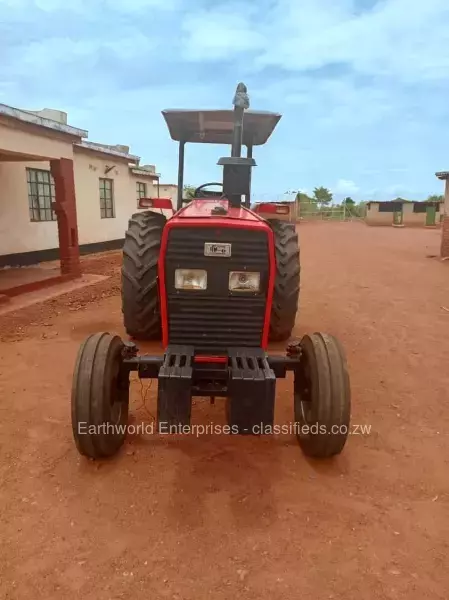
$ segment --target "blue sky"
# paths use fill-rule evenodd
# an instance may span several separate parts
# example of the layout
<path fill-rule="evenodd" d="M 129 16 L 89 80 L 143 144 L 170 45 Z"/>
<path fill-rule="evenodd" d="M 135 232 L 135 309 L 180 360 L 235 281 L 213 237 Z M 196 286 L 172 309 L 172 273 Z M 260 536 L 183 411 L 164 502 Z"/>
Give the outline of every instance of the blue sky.
<path fill-rule="evenodd" d="M 257 150 L 253 187 L 255 198 L 278 197 L 288 189 L 312 190 L 314 186 L 328 186 L 338 198 L 348 194 L 357 199 L 389 199 L 398 195 L 419 200 L 431 193 L 443 193 L 434 171 L 449 169 L 449 152 L 446 145 L 449 134 L 449 0 L 0 0 L 0 102 L 30 110 L 46 107 L 68 111 L 70 124 L 89 130 L 90 141 L 126 144 L 147 163 L 155 163 L 167 182 L 176 182 L 177 147 L 169 138 L 160 111 L 164 108 L 229 108 L 237 81 L 248 84 L 252 109 L 280 111 L 284 115 L 269 144 Z M 216 159 L 227 152 L 226 148 L 192 145 L 187 150 L 186 183 L 197 184 L 220 177 Z"/>

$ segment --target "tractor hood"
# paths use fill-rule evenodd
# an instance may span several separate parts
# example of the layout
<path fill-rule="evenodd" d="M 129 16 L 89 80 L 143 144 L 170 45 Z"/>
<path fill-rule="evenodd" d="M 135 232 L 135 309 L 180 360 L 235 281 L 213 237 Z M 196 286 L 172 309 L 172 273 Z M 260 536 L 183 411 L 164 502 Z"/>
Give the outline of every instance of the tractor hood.
<path fill-rule="evenodd" d="M 235 219 L 247 221 L 261 221 L 262 219 L 251 211 L 244 207 L 231 207 L 227 199 L 213 198 L 209 199 L 198 199 L 194 200 L 188 205 L 177 213 L 176 217 L 182 219 L 195 219 L 202 218 L 206 219 L 210 218 L 217 219 Z"/>

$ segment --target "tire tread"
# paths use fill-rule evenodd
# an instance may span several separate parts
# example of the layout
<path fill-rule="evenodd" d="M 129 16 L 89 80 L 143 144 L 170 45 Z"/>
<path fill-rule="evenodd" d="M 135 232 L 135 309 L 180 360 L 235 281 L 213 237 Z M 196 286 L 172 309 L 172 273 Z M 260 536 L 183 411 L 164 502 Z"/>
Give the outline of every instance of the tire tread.
<path fill-rule="evenodd" d="M 300 254 L 298 236 L 294 224 L 285 221 L 271 220 L 269 223 L 274 233 L 276 258 L 276 275 L 270 323 L 269 341 L 283 341 L 289 338 L 294 327 L 297 314 L 300 288 Z"/>
<path fill-rule="evenodd" d="M 159 311 L 158 278 L 158 262 L 162 233 L 166 220 L 164 215 L 149 211 L 133 214 L 130 219 L 123 249 L 122 280 L 122 307 L 125 329 L 131 337 L 141 340 L 161 340 L 161 324 Z"/>

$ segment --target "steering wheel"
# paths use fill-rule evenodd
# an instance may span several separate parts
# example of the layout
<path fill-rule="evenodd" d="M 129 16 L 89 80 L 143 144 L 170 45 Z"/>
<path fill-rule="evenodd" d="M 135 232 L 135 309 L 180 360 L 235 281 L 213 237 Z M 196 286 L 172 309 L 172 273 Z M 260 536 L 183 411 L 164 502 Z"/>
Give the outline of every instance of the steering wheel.
<path fill-rule="evenodd" d="M 223 198 L 223 191 L 219 192 L 209 191 L 202 191 L 209 186 L 219 186 L 223 189 L 223 184 L 220 182 L 210 182 L 201 185 L 195 189 L 194 194 L 194 198 Z"/>

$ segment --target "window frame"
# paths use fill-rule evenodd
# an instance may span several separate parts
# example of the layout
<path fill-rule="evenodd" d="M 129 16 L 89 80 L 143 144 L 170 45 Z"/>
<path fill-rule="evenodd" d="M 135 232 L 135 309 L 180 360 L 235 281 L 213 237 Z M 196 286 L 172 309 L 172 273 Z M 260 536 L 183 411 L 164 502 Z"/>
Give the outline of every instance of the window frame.
<path fill-rule="evenodd" d="M 142 198 L 146 197 L 147 191 L 147 183 L 145 182 L 140 181 L 136 181 L 136 188 L 137 204 L 139 207 L 139 200 Z"/>
<path fill-rule="evenodd" d="M 26 167 L 27 192 L 28 196 L 28 205 L 30 221 L 34 223 L 45 222 L 52 222 L 57 221 L 57 216 L 52 206 L 55 201 L 55 185 L 53 177 L 50 170 L 46 169 L 38 169 L 31 167 Z"/>
<path fill-rule="evenodd" d="M 378 212 L 381 213 L 391 213 L 400 212 L 403 210 L 402 207 L 402 203 L 396 202 L 387 202 L 383 203 L 379 203 Z"/>
<path fill-rule="evenodd" d="M 427 202 L 415 202 L 413 208 L 413 213 L 416 214 L 427 214 L 427 208 L 432 207 L 434 207 L 436 213 L 440 211 L 440 207 L 439 203 Z"/>
<path fill-rule="evenodd" d="M 99 180 L 100 214 L 101 219 L 116 218 L 114 196 L 114 180 L 110 178 L 100 177 Z"/>
<path fill-rule="evenodd" d="M 413 213 L 416 214 L 426 214 L 427 212 L 427 207 L 432 205 L 424 203 L 415 202 L 413 206 Z"/>

